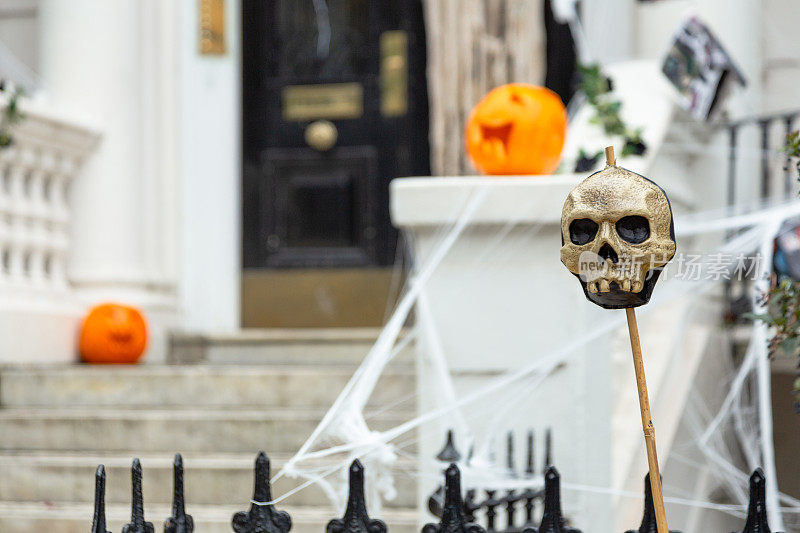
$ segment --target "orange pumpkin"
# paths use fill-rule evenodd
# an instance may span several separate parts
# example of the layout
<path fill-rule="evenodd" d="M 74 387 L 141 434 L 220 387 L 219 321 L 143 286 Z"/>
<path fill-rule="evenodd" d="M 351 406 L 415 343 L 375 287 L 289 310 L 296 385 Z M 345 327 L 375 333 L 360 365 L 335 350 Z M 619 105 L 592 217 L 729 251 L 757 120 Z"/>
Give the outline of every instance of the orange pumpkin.
<path fill-rule="evenodd" d="M 137 362 L 143 354 L 147 344 L 148 335 L 146 322 L 141 312 L 136 308 L 124 305 L 112 303 L 106 303 L 92 308 L 83 323 L 80 336 L 80 353 L 82 360 L 89 363 L 112 364 L 132 364 Z"/>
<path fill-rule="evenodd" d="M 550 174 L 557 168 L 566 135 L 567 121 L 566 110 L 559 96 L 545 88 L 527 84 L 508 84 L 493 89 L 475 106 L 468 120 L 465 134 L 467 151 L 476 167 L 482 172 L 492 175 L 513 175 Z"/>

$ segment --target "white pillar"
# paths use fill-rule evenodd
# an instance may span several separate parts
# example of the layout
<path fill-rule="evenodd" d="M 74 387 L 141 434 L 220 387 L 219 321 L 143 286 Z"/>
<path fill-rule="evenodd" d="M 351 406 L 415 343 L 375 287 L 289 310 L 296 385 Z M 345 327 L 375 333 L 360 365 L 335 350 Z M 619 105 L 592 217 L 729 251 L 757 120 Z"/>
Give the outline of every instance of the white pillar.
<path fill-rule="evenodd" d="M 174 3 L 151 0 L 42 0 L 40 4 L 41 32 L 41 73 L 45 90 L 57 104 L 85 116 L 100 128 L 104 136 L 97 153 L 91 158 L 71 189 L 73 245 L 69 267 L 70 280 L 88 305 L 105 300 L 117 300 L 140 306 L 147 313 L 152 335 L 150 356 L 163 357 L 166 329 L 174 318 L 177 260 L 176 223 L 178 219 L 177 184 L 176 124 L 175 13 Z"/>
<path fill-rule="evenodd" d="M 181 135 L 182 231 L 180 300 L 183 313 L 182 328 L 196 332 L 215 332 L 236 330 L 240 327 L 241 223 L 241 71 L 239 0 L 225 2 L 226 52 L 221 55 L 201 55 L 198 51 L 197 33 L 199 13 L 196 0 L 182 0 L 180 4 L 180 123 Z"/>

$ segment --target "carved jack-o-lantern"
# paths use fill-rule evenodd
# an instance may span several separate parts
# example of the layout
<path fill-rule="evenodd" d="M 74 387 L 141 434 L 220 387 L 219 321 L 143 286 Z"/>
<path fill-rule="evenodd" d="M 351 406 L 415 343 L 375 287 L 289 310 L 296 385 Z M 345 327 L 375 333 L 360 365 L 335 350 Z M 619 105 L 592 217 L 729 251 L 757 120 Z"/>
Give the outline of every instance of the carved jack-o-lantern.
<path fill-rule="evenodd" d="M 567 114 L 559 96 L 546 88 L 525 84 L 508 84 L 496 88 L 487 94 L 474 108 L 468 120 L 465 132 L 467 151 L 476 167 L 482 172 L 492 175 L 505 175 L 550 174 L 557 168 L 566 136 Z"/>
<path fill-rule="evenodd" d="M 140 311 L 133 307 L 117 304 L 103 304 L 93 308 L 84 321 L 80 336 L 80 354 L 83 361 L 90 363 L 104 363 L 131 364 L 137 362 L 144 352 L 147 342 L 147 328 L 145 320 Z"/>
<path fill-rule="evenodd" d="M 607 309 L 633 308 L 648 303 L 662 267 L 674 256 L 676 248 L 671 207 L 665 192 L 653 182 L 629 170 L 612 165 L 588 177 L 570 192 L 563 207 L 561 220 L 562 234 L 561 260 L 571 273 L 578 277 L 589 300 Z"/>

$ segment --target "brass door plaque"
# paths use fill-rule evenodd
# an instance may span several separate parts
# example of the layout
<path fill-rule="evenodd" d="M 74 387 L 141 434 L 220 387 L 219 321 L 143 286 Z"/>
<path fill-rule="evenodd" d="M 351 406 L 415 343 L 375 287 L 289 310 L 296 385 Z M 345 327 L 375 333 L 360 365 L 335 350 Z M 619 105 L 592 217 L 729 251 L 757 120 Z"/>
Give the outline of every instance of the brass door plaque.
<path fill-rule="evenodd" d="M 407 57 L 408 41 L 406 31 L 384 31 L 380 37 L 380 52 L 381 56 L 380 69 L 381 112 L 384 116 L 393 117 L 405 115 L 407 111 L 408 101 L 408 62 Z"/>
<path fill-rule="evenodd" d="M 353 119 L 360 118 L 363 114 L 363 89 L 360 83 L 337 83 L 333 84 L 297 85 L 284 87 L 282 94 L 282 116 L 285 121 L 296 121 L 326 119 Z"/>
<path fill-rule="evenodd" d="M 224 17 L 225 5 L 224 0 L 199 0 L 200 38 L 200 53 L 206 55 L 220 55 L 226 53 L 225 44 L 225 15 Z"/>

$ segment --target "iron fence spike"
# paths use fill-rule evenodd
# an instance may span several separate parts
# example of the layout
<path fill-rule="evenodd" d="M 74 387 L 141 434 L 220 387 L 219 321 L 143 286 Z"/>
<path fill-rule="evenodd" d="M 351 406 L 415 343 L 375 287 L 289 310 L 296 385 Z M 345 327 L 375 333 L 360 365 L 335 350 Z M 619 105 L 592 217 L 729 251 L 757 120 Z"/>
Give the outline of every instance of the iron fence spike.
<path fill-rule="evenodd" d="M 509 473 L 513 475 L 515 471 L 514 458 L 514 437 L 513 432 L 509 431 L 507 435 L 507 447 L 506 451 L 507 457 L 507 466 Z"/>
<path fill-rule="evenodd" d="M 527 435 L 526 466 L 526 474 L 530 476 L 534 474 L 535 470 L 534 463 L 534 430 L 529 430 Z"/>
<path fill-rule="evenodd" d="M 235 533 L 286 533 L 291 529 L 292 523 L 290 515 L 286 512 L 276 510 L 271 503 L 270 470 L 269 460 L 265 452 L 260 451 L 255 462 L 255 474 L 253 498 L 249 510 L 235 513 L 232 519 L 232 527 Z"/>
<path fill-rule="evenodd" d="M 145 521 L 142 484 L 142 467 L 138 457 L 133 460 L 131 471 L 132 487 L 132 501 L 131 522 L 123 527 L 122 533 L 154 533 L 154 528 L 152 523 Z"/>
<path fill-rule="evenodd" d="M 747 518 L 744 528 L 741 533 L 770 533 L 768 522 L 766 503 L 766 479 L 761 468 L 757 468 L 750 477 L 749 484 L 749 488 L 750 492 Z"/>
<path fill-rule="evenodd" d="M 94 512 L 91 533 L 111 533 L 106 530 L 105 499 L 105 487 L 106 475 L 104 465 L 100 464 L 97 468 L 95 478 L 95 489 Z"/>
<path fill-rule="evenodd" d="M 545 449 L 544 468 L 545 470 L 552 465 L 552 440 L 551 429 L 547 428 L 545 436 Z"/>
<path fill-rule="evenodd" d="M 182 457 L 179 453 L 175 455 L 173 467 L 174 488 L 172 510 L 172 515 L 165 520 L 164 527 L 165 533 L 192 533 L 194 529 L 193 517 L 186 514 L 185 509 L 184 482 L 184 471 Z"/>
<path fill-rule="evenodd" d="M 446 442 L 441 451 L 437 454 L 436 458 L 441 462 L 450 463 L 457 462 L 461 459 L 461 455 L 455 446 L 454 441 L 454 432 L 451 428 L 447 433 Z"/>
<path fill-rule="evenodd" d="M 451 464 L 445 471 L 445 500 L 441 520 L 439 524 L 429 523 L 422 528 L 422 533 L 485 533 L 485 529 L 475 523 L 467 521 L 461 494 L 460 471 L 455 464 Z"/>
<path fill-rule="evenodd" d="M 386 525 L 383 521 L 376 519 L 371 519 L 368 515 L 366 507 L 364 487 L 364 468 L 357 458 L 350 466 L 349 475 L 349 490 L 347 507 L 343 518 L 334 519 L 329 522 L 326 529 L 327 533 L 386 533 L 387 529 Z"/>
<path fill-rule="evenodd" d="M 542 520 L 538 529 L 538 533 L 582 533 L 577 529 L 565 526 L 565 522 L 562 513 L 560 501 L 560 476 L 555 467 L 549 466 L 545 472 L 545 491 Z"/>
<path fill-rule="evenodd" d="M 630 530 L 625 533 L 657 533 L 657 525 L 654 502 L 652 496 L 652 490 L 650 482 L 650 476 L 649 473 L 645 476 L 644 487 L 644 508 L 642 520 L 638 530 Z M 681 533 L 678 531 L 670 530 L 670 533 Z"/>

